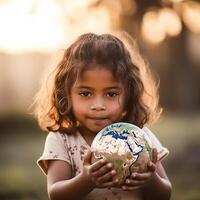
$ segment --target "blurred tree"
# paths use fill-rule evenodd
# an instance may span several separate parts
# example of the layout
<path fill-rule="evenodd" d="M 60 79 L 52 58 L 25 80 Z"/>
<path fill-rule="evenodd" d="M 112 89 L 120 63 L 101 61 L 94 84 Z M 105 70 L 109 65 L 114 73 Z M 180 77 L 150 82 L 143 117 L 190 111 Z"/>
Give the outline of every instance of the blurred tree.
<path fill-rule="evenodd" d="M 167 41 L 170 54 L 169 57 L 170 61 L 168 67 L 168 75 L 170 75 L 166 81 L 161 89 L 165 90 L 164 94 L 166 101 L 165 103 L 174 101 L 171 108 L 186 113 L 197 111 L 200 107 L 199 103 L 200 97 L 198 91 L 200 91 L 200 87 L 198 83 L 198 78 L 195 78 L 197 75 L 190 62 L 189 55 L 187 50 L 188 34 L 189 30 L 183 15 L 185 11 L 184 7 L 189 2 L 188 6 L 191 4 L 194 10 L 200 6 L 199 1 L 170 0 L 153 0 L 149 1 L 141 0 L 124 0 L 115 1 L 115 4 L 120 3 L 121 7 L 119 14 L 118 12 L 119 17 L 118 26 L 116 26 L 116 21 L 114 28 L 122 29 L 126 31 L 138 39 L 140 43 L 144 43 L 144 38 L 142 38 L 141 29 L 142 23 L 145 15 L 149 10 L 153 10 L 159 13 L 165 8 L 173 9 L 177 14 L 181 22 L 182 32 L 174 38 L 167 37 Z M 164 41 L 165 36 L 159 45 L 161 46 Z M 100 1 L 105 4 L 107 2 L 104 0 Z M 194 14 L 192 19 L 196 19 L 194 17 L 198 16 Z M 135 8 L 126 9 L 131 6 Z M 127 12 L 127 10 L 131 10 L 134 12 Z M 170 83 L 173 79 L 174 83 Z M 169 100 L 170 97 L 174 100 Z M 200 9 L 199 11 L 199 17 L 200 15 Z M 166 55 L 160 55 L 164 57 Z"/>

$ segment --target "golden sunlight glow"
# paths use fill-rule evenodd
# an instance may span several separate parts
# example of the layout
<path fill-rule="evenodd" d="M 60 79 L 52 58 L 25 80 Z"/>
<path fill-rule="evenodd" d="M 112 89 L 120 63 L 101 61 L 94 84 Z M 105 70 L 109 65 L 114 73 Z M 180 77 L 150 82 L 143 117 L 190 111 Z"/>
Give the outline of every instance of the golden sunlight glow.
<path fill-rule="evenodd" d="M 98 0 L 65 0 L 64 2 L 63 0 L 64 11 L 69 15 L 74 15 L 79 14 L 77 13 L 81 10 L 87 9 L 89 5 L 90 6 L 93 2 L 94 3 Z M 77 12 L 74 12 L 75 11 Z"/>
<path fill-rule="evenodd" d="M 164 2 L 179 3 L 183 1 L 185 0 L 161 0 Z"/>
<path fill-rule="evenodd" d="M 65 21 L 65 26 L 66 38 L 64 44 L 65 45 L 72 42 L 77 36 L 83 33 L 87 32 L 102 33 L 108 31 L 110 28 L 110 23 L 108 11 L 106 9 L 102 7 L 103 8 L 98 8 L 98 10 L 90 10 L 89 15 L 87 11 L 83 11 L 78 13 L 74 16 L 71 16 L 70 21 L 69 19 L 66 23 Z M 70 22 L 73 21 L 73 23 Z"/>
<path fill-rule="evenodd" d="M 181 33 L 182 27 L 181 21 L 178 15 L 173 9 L 169 8 L 162 8 L 164 9 L 150 11 L 145 14 L 142 21 L 142 34 L 145 40 L 150 43 L 154 43 L 154 44 L 162 42 L 165 38 L 167 36 L 175 36 Z"/>
<path fill-rule="evenodd" d="M 47 5 L 46 1 L 41 1 L 40 4 L 34 3 L 34 1 L 29 0 L 23 1 L 17 0 L 13 0 L 0 6 L 0 24 L 1 28 L 0 33 L 0 49 L 7 52 L 16 52 L 34 50 L 38 49 L 43 50 L 50 50 L 58 47 L 58 46 L 62 41 L 64 36 L 62 34 L 62 27 L 61 20 L 57 14 L 59 12 L 58 7 L 49 1 Z"/>
<path fill-rule="evenodd" d="M 88 9 L 89 5 L 97 0 L 68 0 L 60 2 L 61 1 L 47 0 L 13 0 L 0 3 L 0 51 L 11 53 L 18 53 L 28 51 L 45 51 L 49 52 L 54 51 L 65 46 L 67 42 L 69 42 L 83 32 L 90 31 L 96 32 L 108 30 L 110 26 L 109 14 L 107 8 Z"/>
<path fill-rule="evenodd" d="M 121 13 L 124 15 L 130 16 L 136 13 L 137 11 L 137 2 L 136 4 L 135 0 L 123 0 L 119 1 L 121 2 Z M 122 4 L 123 1 L 123 6 Z"/>
<path fill-rule="evenodd" d="M 183 19 L 186 25 L 190 30 L 191 31 L 198 34 L 200 33 L 200 3 L 192 1 L 187 2 L 183 3 L 183 8 L 182 6 L 183 10 L 182 11 Z"/>
<path fill-rule="evenodd" d="M 144 38 L 147 42 L 157 44 L 155 43 L 159 43 L 165 39 L 166 35 L 164 27 L 160 22 L 158 16 L 158 12 L 156 11 L 148 11 L 144 16 L 142 22 L 141 31 Z"/>
<path fill-rule="evenodd" d="M 178 15 L 173 9 L 169 8 L 164 8 L 159 11 L 159 20 L 161 24 L 163 24 L 165 31 L 168 36 L 175 36 L 179 34 L 181 32 L 182 28 L 181 22 L 179 17 Z"/>

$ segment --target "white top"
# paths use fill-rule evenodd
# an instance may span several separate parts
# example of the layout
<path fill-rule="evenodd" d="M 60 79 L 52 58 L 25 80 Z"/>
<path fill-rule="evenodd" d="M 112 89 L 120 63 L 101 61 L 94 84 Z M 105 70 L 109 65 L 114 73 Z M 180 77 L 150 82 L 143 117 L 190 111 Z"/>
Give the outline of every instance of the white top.
<path fill-rule="evenodd" d="M 65 161 L 70 164 L 72 168 L 72 172 L 73 176 L 77 175 L 82 171 L 83 163 L 83 156 L 85 152 L 91 148 L 86 142 L 85 140 L 79 132 L 77 132 L 74 134 L 62 134 L 58 132 L 54 133 L 55 132 L 50 132 L 47 136 L 43 153 L 41 157 L 37 161 L 37 163 L 46 176 L 48 169 L 48 160 L 61 160 Z M 140 198 L 136 191 L 124 191 L 120 189 L 116 188 L 106 189 L 105 188 L 101 189 L 96 188 L 88 194 L 85 198 L 85 200 L 122 200 L 120 199 L 127 200 L 136 200 Z M 161 160 L 169 154 L 168 148 L 163 147 L 159 141 L 153 133 L 145 126 L 143 129 L 150 139 L 152 144 L 152 148 L 156 148 L 158 152 L 158 160 Z"/>

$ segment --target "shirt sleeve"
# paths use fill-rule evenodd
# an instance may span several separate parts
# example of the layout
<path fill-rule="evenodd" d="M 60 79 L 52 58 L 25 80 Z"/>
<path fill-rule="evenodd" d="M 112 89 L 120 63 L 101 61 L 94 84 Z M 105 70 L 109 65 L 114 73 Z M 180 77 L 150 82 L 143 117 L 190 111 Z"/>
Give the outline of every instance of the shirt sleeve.
<path fill-rule="evenodd" d="M 44 150 L 42 156 L 37 160 L 37 164 L 43 172 L 46 176 L 47 175 L 48 169 L 48 161 L 51 160 L 62 160 L 67 162 L 71 165 L 70 157 L 69 156 L 66 145 L 66 142 L 64 142 L 62 137 L 60 133 L 58 133 L 50 132 L 47 136 L 45 143 Z"/>
<path fill-rule="evenodd" d="M 152 144 L 152 148 L 156 148 L 158 152 L 158 161 L 159 161 L 163 160 L 167 155 L 168 157 L 169 151 L 166 147 L 162 146 L 162 145 L 155 135 L 146 127 L 144 127 L 143 130 L 148 136 Z"/>

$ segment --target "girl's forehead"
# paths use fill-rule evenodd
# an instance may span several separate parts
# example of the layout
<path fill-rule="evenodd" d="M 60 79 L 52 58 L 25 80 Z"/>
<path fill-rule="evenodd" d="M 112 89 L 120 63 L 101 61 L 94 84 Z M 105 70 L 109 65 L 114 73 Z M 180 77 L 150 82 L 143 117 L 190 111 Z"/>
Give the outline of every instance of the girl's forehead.
<path fill-rule="evenodd" d="M 83 81 L 84 80 L 95 79 L 93 78 L 102 79 L 107 79 L 115 81 L 117 81 L 113 74 L 111 70 L 106 67 L 102 66 L 103 67 L 97 67 L 89 68 L 83 71 L 80 75 L 79 79 Z"/>
<path fill-rule="evenodd" d="M 95 67 L 90 67 L 82 72 L 79 76 L 75 83 L 75 85 L 87 85 L 87 84 L 91 85 L 114 86 L 122 86 L 121 80 L 120 82 L 114 75 L 110 69 L 105 66 L 97 66 Z"/>

